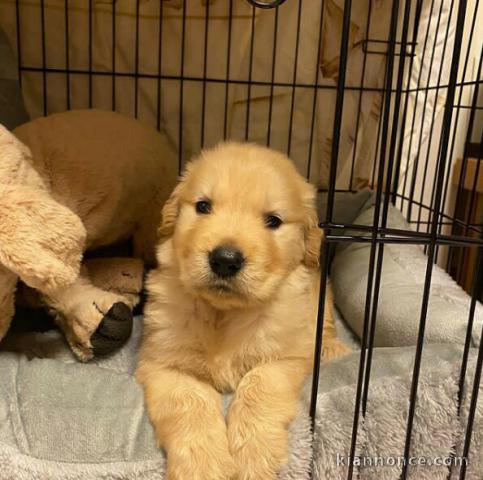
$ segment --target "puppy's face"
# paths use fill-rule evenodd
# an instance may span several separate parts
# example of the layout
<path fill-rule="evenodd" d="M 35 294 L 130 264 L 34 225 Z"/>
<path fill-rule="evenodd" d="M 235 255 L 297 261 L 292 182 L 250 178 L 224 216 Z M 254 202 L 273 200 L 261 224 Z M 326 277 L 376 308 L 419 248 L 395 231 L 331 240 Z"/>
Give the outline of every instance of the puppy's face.
<path fill-rule="evenodd" d="M 171 236 L 182 284 L 196 295 L 200 296 L 217 308 L 223 309 L 247 307 L 269 299 L 287 275 L 302 263 L 317 268 L 321 236 L 314 206 L 315 190 L 301 177 L 288 159 L 280 153 L 261 147 L 249 144 L 228 143 L 206 151 L 189 165 L 181 181 L 164 207 L 161 234 Z"/>

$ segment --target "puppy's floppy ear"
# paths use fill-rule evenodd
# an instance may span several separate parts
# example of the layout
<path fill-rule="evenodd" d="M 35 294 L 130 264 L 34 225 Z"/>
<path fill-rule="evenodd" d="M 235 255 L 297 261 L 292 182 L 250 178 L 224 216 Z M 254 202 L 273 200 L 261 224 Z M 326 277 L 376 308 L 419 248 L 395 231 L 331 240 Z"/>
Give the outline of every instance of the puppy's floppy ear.
<path fill-rule="evenodd" d="M 182 178 L 179 184 L 176 186 L 168 199 L 165 203 L 162 209 L 162 215 L 161 224 L 158 230 L 158 235 L 161 237 L 171 236 L 173 233 L 177 218 L 179 213 L 180 201 L 180 195 L 182 190 L 184 186 L 184 179 Z"/>
<path fill-rule="evenodd" d="M 315 190 L 313 186 L 309 184 L 305 184 L 304 202 L 305 210 L 304 236 L 305 250 L 303 263 L 309 267 L 317 268 L 320 263 L 320 251 L 323 234 L 322 230 L 318 226 L 319 221 L 315 204 Z"/>
<path fill-rule="evenodd" d="M 178 184 L 174 189 L 162 209 L 162 215 L 161 224 L 158 230 L 158 237 L 164 237 L 171 236 L 174 232 L 175 225 L 179 214 L 181 196 L 192 170 L 193 164 L 197 161 L 192 161 L 186 165 L 185 169 L 179 180 Z"/>

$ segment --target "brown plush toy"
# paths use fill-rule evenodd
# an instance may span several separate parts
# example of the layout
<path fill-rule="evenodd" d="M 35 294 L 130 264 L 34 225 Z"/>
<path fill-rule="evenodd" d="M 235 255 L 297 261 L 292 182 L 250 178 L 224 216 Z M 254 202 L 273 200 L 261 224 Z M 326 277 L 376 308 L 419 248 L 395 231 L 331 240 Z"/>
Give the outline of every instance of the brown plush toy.
<path fill-rule="evenodd" d="M 145 263 L 154 263 L 154 252 L 161 207 L 176 182 L 177 160 L 165 137 L 138 121 L 115 113 L 92 110 L 84 110 L 56 114 L 27 123 L 11 133 L 0 125 L 0 340 L 5 336 L 15 311 L 15 292 L 19 281 L 35 290 L 43 305 L 52 311 L 72 350 L 80 361 L 88 361 L 95 355 L 107 354 L 118 348 L 129 338 L 132 327 L 132 310 L 139 298 Z M 134 257 L 84 259 L 85 252 L 114 244 L 132 237 Z"/>

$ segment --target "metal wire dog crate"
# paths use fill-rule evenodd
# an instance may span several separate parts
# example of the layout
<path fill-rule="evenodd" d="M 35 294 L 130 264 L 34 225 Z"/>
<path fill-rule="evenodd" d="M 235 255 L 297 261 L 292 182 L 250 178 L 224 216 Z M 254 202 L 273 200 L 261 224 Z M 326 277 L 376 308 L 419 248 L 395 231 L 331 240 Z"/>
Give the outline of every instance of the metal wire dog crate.
<path fill-rule="evenodd" d="M 399 0 L 352 2 L 348 0 L 227 0 L 204 1 L 170 0 L 123 1 L 119 0 L 2 0 L 5 30 L 16 41 L 19 75 L 30 111 L 38 116 L 73 108 L 100 107 L 128 113 L 169 132 L 179 152 L 179 169 L 195 150 L 230 137 L 261 142 L 287 152 L 309 179 L 314 180 L 314 164 L 325 154 L 326 164 L 315 176 L 319 188 L 327 192 L 327 205 L 321 274 L 324 280 L 329 274 L 328 245 L 344 242 L 366 242 L 371 245 L 364 319 L 350 453 L 354 457 L 360 418 L 365 415 L 370 385 L 371 365 L 385 245 L 393 243 L 422 245 L 428 255 L 409 405 L 404 457 L 409 457 L 433 267 L 437 262 L 462 283 L 463 269 L 473 277 L 464 285 L 472 296 L 459 388 L 465 381 L 475 306 L 483 290 L 483 216 L 478 197 L 482 147 L 481 82 L 483 9 L 478 0 Z M 334 223 L 335 192 L 357 190 L 363 186 L 373 189 L 376 196 L 373 224 L 369 227 Z M 468 457 L 483 362 L 483 342 L 479 348 L 463 454 Z M 376 119 L 362 180 L 357 171 L 364 138 L 360 125 L 368 119 L 366 99 L 373 99 L 371 115 Z M 401 210 L 413 228 L 402 230 L 387 227 L 389 204 Z M 314 148 L 322 129 L 318 126 L 321 99 L 328 102 L 325 147 Z M 321 285 L 315 359 L 321 355 L 325 281 Z M 319 363 L 315 360 L 311 410 L 312 419 L 316 411 Z M 375 18 L 374 13 L 383 3 L 385 18 Z M 197 51 L 195 66 L 186 59 L 193 50 Z M 354 19 L 361 19 L 359 33 L 354 33 Z M 408 476 L 408 463 L 403 464 L 402 479 Z M 357 69 L 350 57 L 356 51 L 358 56 Z M 465 478 L 467 468 L 463 464 L 459 478 Z M 215 29 L 222 17 L 225 27 Z M 376 21 L 385 27 L 374 31 Z M 309 36 L 315 48 L 306 47 Z M 235 56 L 242 67 L 234 69 Z M 344 154 L 348 136 L 351 148 Z M 261 114 L 256 102 L 264 104 Z M 243 54 L 237 54 L 243 41 Z"/>

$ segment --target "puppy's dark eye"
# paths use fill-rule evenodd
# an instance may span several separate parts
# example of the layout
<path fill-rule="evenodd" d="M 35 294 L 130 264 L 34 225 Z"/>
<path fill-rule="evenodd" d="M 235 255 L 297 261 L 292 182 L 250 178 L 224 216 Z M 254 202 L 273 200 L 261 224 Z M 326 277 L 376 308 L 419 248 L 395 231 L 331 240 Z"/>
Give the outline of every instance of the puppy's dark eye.
<path fill-rule="evenodd" d="M 283 223 L 281 219 L 277 216 L 273 215 L 266 215 L 265 218 L 265 224 L 268 228 L 273 229 L 278 229 L 281 225 Z"/>
<path fill-rule="evenodd" d="M 197 213 L 202 214 L 210 214 L 212 210 L 212 206 L 210 201 L 206 200 L 203 200 L 196 202 L 195 207 Z"/>

